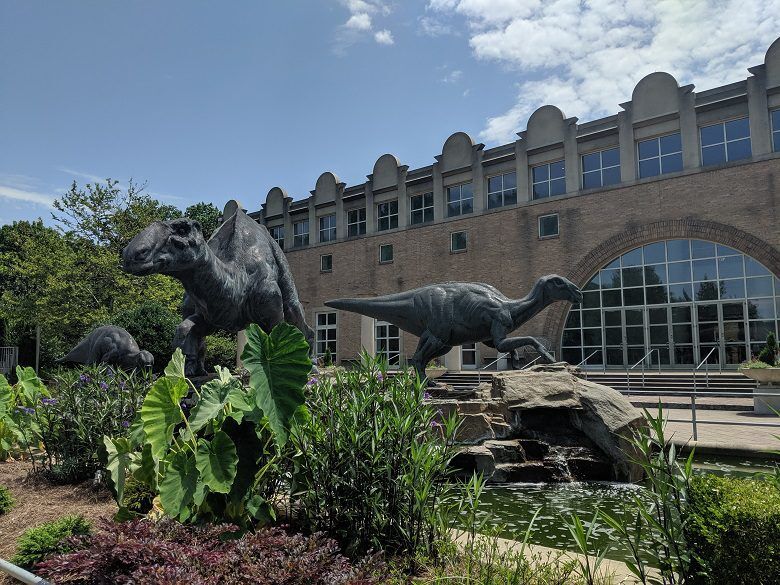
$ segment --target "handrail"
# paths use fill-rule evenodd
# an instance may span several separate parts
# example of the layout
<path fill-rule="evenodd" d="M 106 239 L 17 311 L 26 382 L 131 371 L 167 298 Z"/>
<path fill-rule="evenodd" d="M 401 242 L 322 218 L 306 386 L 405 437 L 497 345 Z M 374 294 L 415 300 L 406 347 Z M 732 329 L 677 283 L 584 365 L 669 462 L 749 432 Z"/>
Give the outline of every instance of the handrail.
<path fill-rule="evenodd" d="M 481 383 L 481 375 L 482 371 L 509 355 L 509 351 L 504 353 L 500 354 L 499 355 L 496 359 L 489 363 L 484 366 L 478 370 L 478 383 Z"/>
<path fill-rule="evenodd" d="M 698 440 L 696 412 L 696 403 L 695 398 L 697 390 L 697 373 L 703 364 L 705 364 L 706 388 L 709 388 L 709 376 L 708 361 L 713 352 L 719 349 L 719 345 L 715 345 L 711 349 L 702 361 L 693 369 L 693 393 L 691 396 L 691 410 L 693 434 L 693 439 Z M 720 359 L 719 362 L 719 371 L 722 371 L 720 364 Z"/>
<path fill-rule="evenodd" d="M 581 365 L 586 364 L 587 360 L 591 357 L 602 350 L 596 349 L 587 356 L 587 357 L 573 367 L 577 368 Z M 606 365 L 604 360 L 602 358 L 602 361 L 603 371 L 606 372 Z M 587 380 L 587 370 L 584 370 L 585 379 Z"/>
<path fill-rule="evenodd" d="M 539 360 L 542 356 L 540 355 L 530 362 L 524 365 L 519 369 L 521 370 L 525 370 Z"/>
<path fill-rule="evenodd" d="M 657 358 L 658 372 L 661 373 L 660 352 L 659 348 L 653 348 L 645 354 L 642 358 L 629 368 L 626 369 L 626 388 L 630 391 L 630 381 L 629 372 L 641 363 L 642 365 L 642 388 L 646 387 L 645 386 L 645 361 L 648 356 L 652 355 L 653 352 L 659 352 Z"/>

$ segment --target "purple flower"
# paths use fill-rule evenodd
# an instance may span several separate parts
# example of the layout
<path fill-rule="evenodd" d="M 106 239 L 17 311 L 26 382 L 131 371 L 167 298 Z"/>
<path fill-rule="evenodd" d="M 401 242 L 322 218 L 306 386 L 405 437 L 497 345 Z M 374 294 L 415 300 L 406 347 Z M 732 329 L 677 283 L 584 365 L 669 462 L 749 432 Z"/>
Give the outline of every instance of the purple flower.
<path fill-rule="evenodd" d="M 311 387 L 312 386 L 318 383 L 319 381 L 317 377 L 311 377 L 307 382 L 307 386 Z"/>
<path fill-rule="evenodd" d="M 376 377 L 377 381 L 381 383 L 381 381 L 382 383 L 384 378 L 382 372 L 377 372 Z"/>
<path fill-rule="evenodd" d="M 423 397 L 424 400 L 429 400 L 431 399 L 431 395 L 428 391 L 424 392 Z"/>
<path fill-rule="evenodd" d="M 29 407 L 21 407 L 17 408 L 17 411 L 24 414 L 31 415 L 35 413 L 35 408 Z"/>
<path fill-rule="evenodd" d="M 109 387 L 107 383 L 105 381 L 101 381 L 99 384 L 100 389 L 107 391 Z"/>
<path fill-rule="evenodd" d="M 430 423 L 430 427 L 433 428 L 437 428 L 442 426 L 439 422 L 432 420 Z"/>
<path fill-rule="evenodd" d="M 129 428 L 131 423 L 129 421 L 125 420 L 124 422 L 123 420 L 121 424 L 123 428 Z"/>
<path fill-rule="evenodd" d="M 125 382 L 120 380 L 119 385 L 120 390 L 124 390 L 125 388 Z"/>
<path fill-rule="evenodd" d="M 51 406 L 56 405 L 58 401 L 57 400 L 56 398 L 42 398 L 41 401 L 44 406 Z"/>
<path fill-rule="evenodd" d="M 85 374 L 81 374 L 79 378 L 79 380 L 80 382 L 85 384 L 91 382 L 91 379 L 89 375 Z"/>

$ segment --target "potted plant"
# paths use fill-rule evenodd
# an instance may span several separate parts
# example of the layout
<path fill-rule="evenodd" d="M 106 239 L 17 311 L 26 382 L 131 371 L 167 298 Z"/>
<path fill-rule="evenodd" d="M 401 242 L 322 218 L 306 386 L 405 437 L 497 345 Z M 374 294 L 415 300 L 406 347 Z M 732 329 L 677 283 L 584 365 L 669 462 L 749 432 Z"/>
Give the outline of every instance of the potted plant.
<path fill-rule="evenodd" d="M 766 344 L 756 357 L 742 364 L 739 369 L 741 373 L 758 382 L 756 393 L 761 394 L 774 394 L 778 396 L 754 396 L 754 412 L 761 414 L 772 414 L 780 410 L 780 362 L 778 362 L 778 349 L 775 335 L 771 332 L 767 337 Z"/>
<path fill-rule="evenodd" d="M 426 367 L 426 377 L 429 379 L 435 379 L 441 376 L 447 372 L 447 368 L 437 359 L 436 359 L 429 362 Z"/>

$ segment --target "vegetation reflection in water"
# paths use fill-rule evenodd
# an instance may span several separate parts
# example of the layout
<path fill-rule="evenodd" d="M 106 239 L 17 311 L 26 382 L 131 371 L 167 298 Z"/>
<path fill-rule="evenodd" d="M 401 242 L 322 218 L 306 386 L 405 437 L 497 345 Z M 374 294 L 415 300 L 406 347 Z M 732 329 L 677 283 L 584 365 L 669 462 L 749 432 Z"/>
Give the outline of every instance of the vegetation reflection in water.
<path fill-rule="evenodd" d="M 577 482 L 564 484 L 518 483 L 486 486 L 481 502 L 481 514 L 491 514 L 491 523 L 504 527 L 502 536 L 521 539 L 534 512 L 540 508 L 529 542 L 555 548 L 572 550 L 574 546 L 571 535 L 564 520 L 573 512 L 579 516 L 587 528 L 597 507 L 632 526 L 636 497 L 644 501 L 642 485 L 602 482 Z M 768 460 L 744 460 L 733 458 L 703 457 L 695 463 L 695 470 L 699 473 L 732 476 L 749 476 L 759 472 L 769 472 L 775 464 Z M 599 521 L 593 536 L 593 542 L 598 550 L 608 544 L 611 548 L 608 557 L 619 560 L 630 560 L 630 553 L 621 540 L 615 537 L 613 529 Z"/>

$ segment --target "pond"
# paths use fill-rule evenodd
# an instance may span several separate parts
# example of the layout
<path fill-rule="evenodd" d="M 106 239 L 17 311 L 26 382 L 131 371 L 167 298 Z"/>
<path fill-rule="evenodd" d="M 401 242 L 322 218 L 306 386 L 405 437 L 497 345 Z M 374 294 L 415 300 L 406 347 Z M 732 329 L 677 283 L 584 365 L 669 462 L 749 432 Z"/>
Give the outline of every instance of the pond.
<path fill-rule="evenodd" d="M 564 521 L 572 513 L 576 513 L 588 526 L 596 509 L 601 509 L 631 526 L 635 515 L 637 500 L 647 502 L 643 487 L 633 484 L 598 482 L 577 482 L 565 484 L 505 484 L 486 487 L 481 503 L 483 514 L 491 514 L 491 524 L 504 527 L 501 534 L 507 538 L 522 539 L 529 522 L 535 511 L 541 509 L 528 542 L 560 549 L 574 549 L 572 539 Z M 774 464 L 768 460 L 752 460 L 717 457 L 703 457 L 695 462 L 695 472 L 732 476 L 747 476 L 771 470 Z M 599 521 L 599 526 L 594 532 L 593 542 L 598 549 L 608 544 L 612 547 L 607 556 L 617 560 L 630 559 L 630 553 L 618 538 L 613 538 L 613 530 Z"/>

